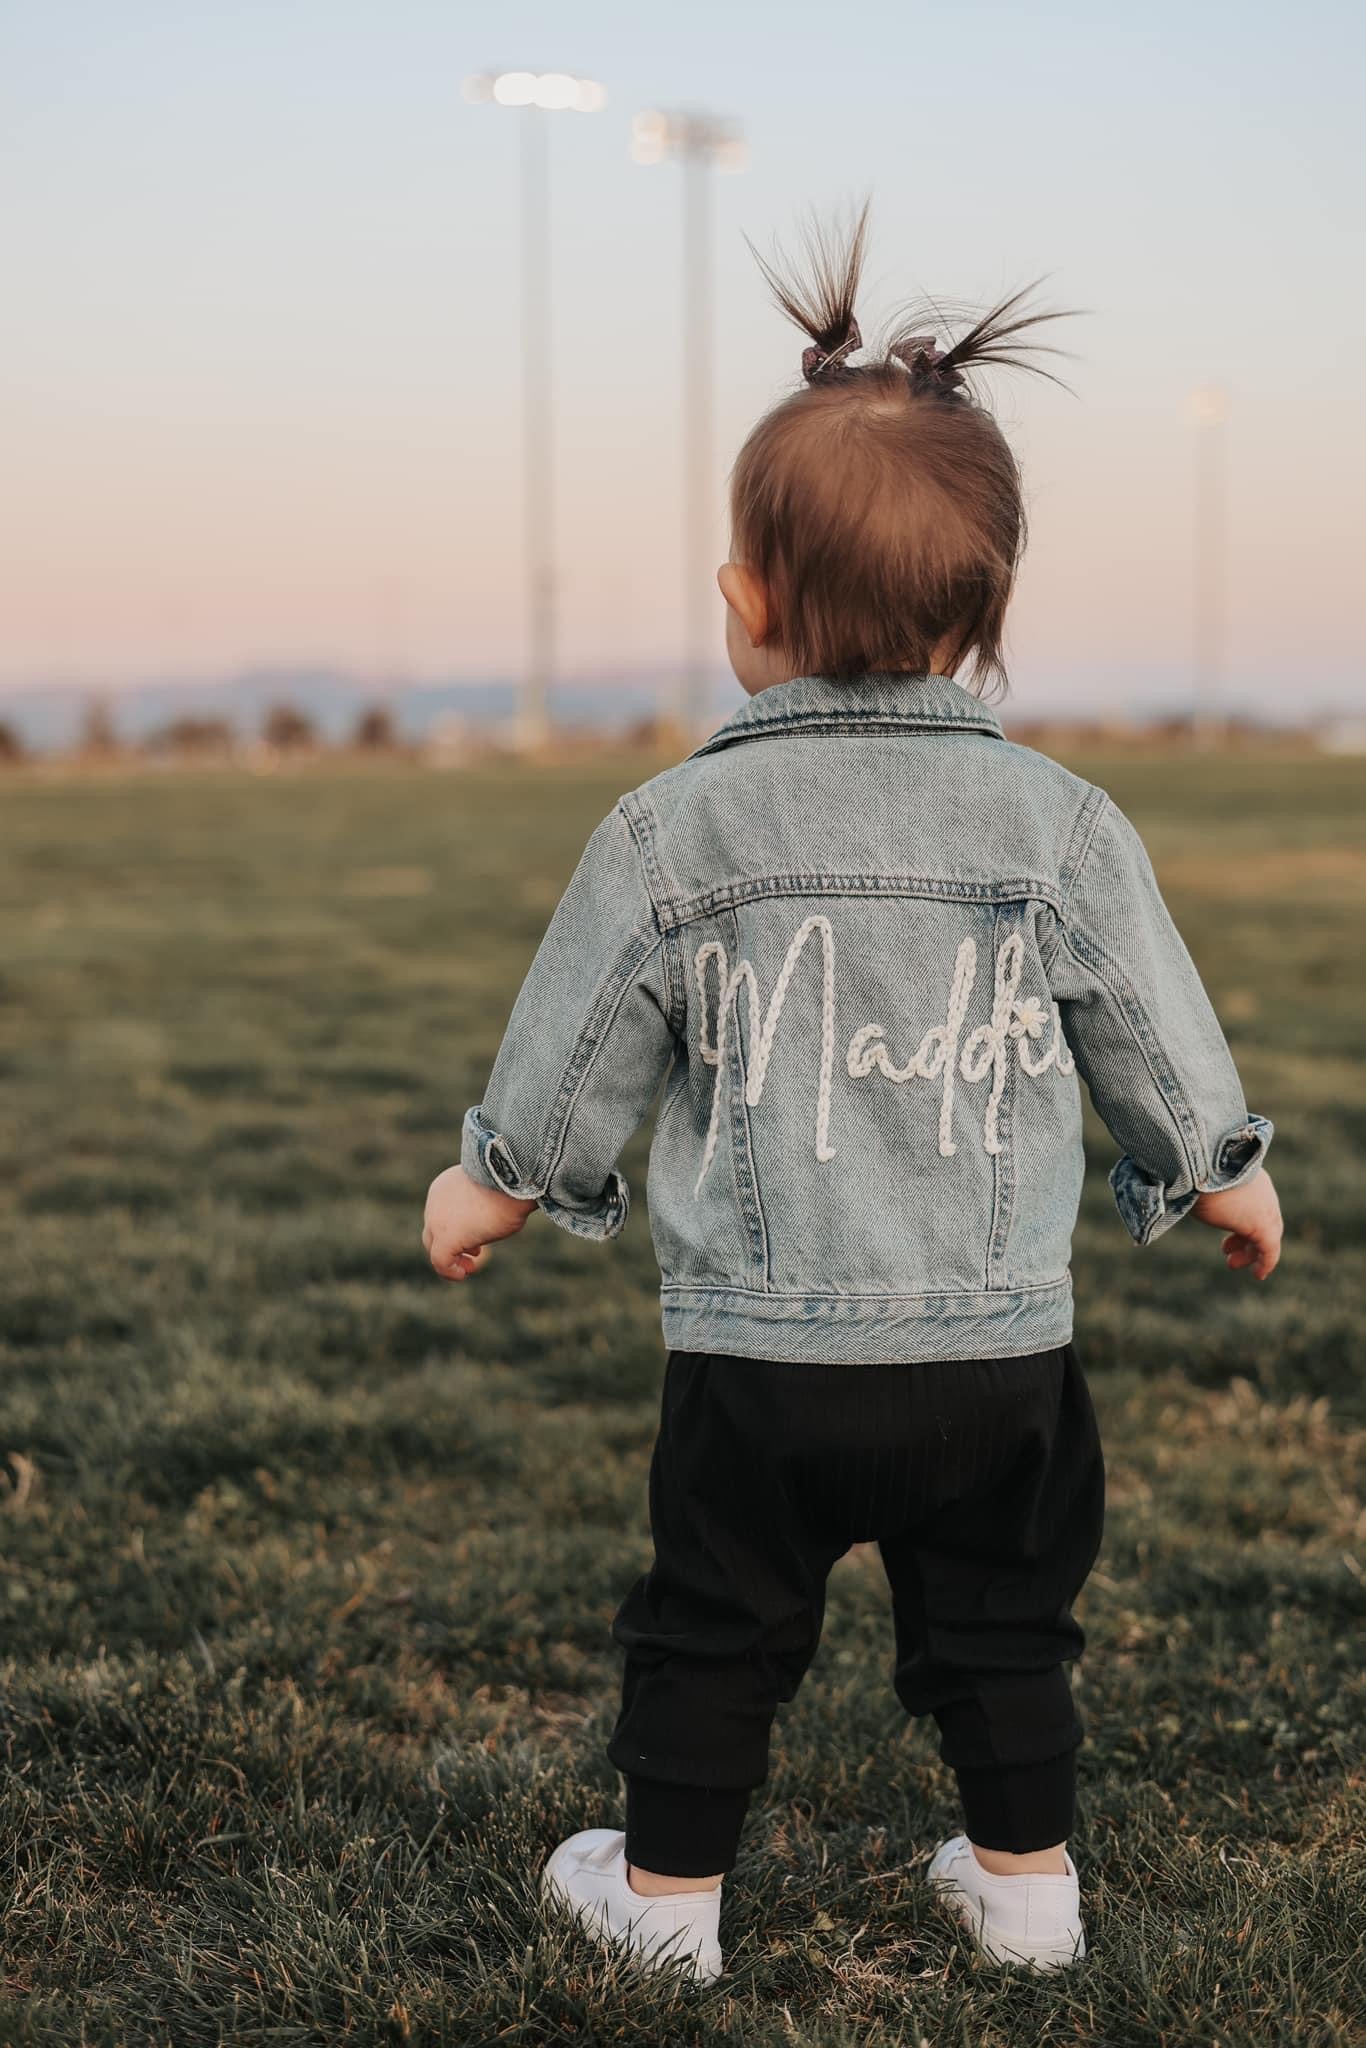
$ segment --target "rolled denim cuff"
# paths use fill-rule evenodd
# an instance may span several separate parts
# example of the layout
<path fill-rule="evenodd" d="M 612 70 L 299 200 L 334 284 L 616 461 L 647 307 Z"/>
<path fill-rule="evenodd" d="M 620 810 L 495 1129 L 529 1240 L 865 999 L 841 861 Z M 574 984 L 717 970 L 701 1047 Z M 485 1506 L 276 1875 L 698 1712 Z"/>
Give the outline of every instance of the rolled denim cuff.
<path fill-rule="evenodd" d="M 1178 1194 L 1125 1154 L 1111 1170 L 1109 1181 L 1119 1213 L 1135 1243 L 1144 1247 L 1162 1235 L 1190 1211 L 1201 1193 L 1222 1191 L 1241 1185 L 1259 1169 L 1275 1130 L 1271 1120 L 1251 1113 L 1246 1122 L 1221 1137 L 1212 1151 L 1210 1174 Z"/>
<path fill-rule="evenodd" d="M 592 1202 L 570 1205 L 550 1195 L 546 1189 L 525 1178 L 507 1139 L 487 1122 L 480 1104 L 467 1110 L 462 1127 L 461 1164 L 465 1172 L 479 1184 L 517 1199 L 533 1201 L 560 1227 L 575 1235 L 601 1241 L 618 1235 L 629 1214 L 629 1187 L 623 1175 L 612 1169 L 600 1196 Z"/>

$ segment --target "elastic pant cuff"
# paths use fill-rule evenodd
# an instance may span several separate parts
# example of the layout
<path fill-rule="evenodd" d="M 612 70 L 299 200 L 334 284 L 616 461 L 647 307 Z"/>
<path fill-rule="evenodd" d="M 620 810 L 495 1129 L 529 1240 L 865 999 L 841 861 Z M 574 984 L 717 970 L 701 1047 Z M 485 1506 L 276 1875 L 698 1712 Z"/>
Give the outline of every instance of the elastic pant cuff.
<path fill-rule="evenodd" d="M 974 1845 L 1013 1854 L 1024 1854 L 1065 1842 L 1074 1830 L 1075 1811 L 1076 1751 L 1071 1749 L 1053 1758 L 1036 1763 L 1003 1767 L 958 1768 L 955 1773 L 965 1816 L 965 1831 Z"/>
<path fill-rule="evenodd" d="M 661 1876 L 706 1877 L 733 1869 L 750 1796 L 749 1789 L 713 1788 L 626 1777 L 626 1861 L 633 1866 Z"/>

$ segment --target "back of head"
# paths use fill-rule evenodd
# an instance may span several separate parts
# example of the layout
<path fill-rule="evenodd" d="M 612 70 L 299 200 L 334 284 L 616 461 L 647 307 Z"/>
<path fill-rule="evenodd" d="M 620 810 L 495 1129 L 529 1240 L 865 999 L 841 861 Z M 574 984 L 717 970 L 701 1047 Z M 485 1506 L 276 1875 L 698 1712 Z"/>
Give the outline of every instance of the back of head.
<path fill-rule="evenodd" d="M 1019 337 L 1056 313 L 1028 310 L 1021 292 L 1001 303 L 943 351 L 921 318 L 901 326 L 875 358 L 851 361 L 864 348 L 854 309 L 866 238 L 867 207 L 843 242 L 815 228 L 808 239 L 805 270 L 796 273 L 757 258 L 780 307 L 810 338 L 802 359 L 804 386 L 761 419 L 741 449 L 731 478 L 734 551 L 764 581 L 786 654 L 797 672 L 847 679 L 874 670 L 926 671 L 939 649 L 939 667 L 1004 686 L 1003 620 L 1026 535 L 1020 471 L 999 426 L 970 388 L 973 370 L 1004 364 L 1050 374 L 1030 359 L 1040 346 Z"/>

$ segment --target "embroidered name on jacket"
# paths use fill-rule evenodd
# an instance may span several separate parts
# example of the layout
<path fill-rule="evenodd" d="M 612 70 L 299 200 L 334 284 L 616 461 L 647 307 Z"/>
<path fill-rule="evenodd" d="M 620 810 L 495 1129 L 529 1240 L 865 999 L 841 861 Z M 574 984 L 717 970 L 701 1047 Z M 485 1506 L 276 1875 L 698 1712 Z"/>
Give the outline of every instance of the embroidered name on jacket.
<path fill-rule="evenodd" d="M 882 1025 L 868 1022 L 854 1033 L 845 1052 L 845 1069 L 856 1081 L 877 1072 L 896 1085 L 919 1079 L 941 1083 L 938 1152 L 946 1158 L 956 1153 L 953 1129 L 957 1079 L 973 1082 L 992 1076 L 981 1129 L 986 1152 L 1000 1153 L 998 1119 L 1012 1047 L 1023 1075 L 1039 1077 L 1052 1067 L 1065 1076 L 1075 1071 L 1057 1005 L 1018 995 L 1024 960 L 1024 939 L 1012 933 L 997 950 L 989 1021 L 962 1035 L 978 971 L 978 949 L 971 937 L 961 941 L 955 957 L 945 1021 L 928 1029 L 905 1065 L 897 1065 L 888 1050 Z M 794 970 L 809 939 L 819 935 L 823 973 L 815 1129 L 815 1157 L 824 1163 L 835 1156 L 829 1137 L 831 1090 L 835 1055 L 834 1032 L 835 945 L 830 919 L 819 913 L 805 919 L 791 941 L 765 1010 L 752 964 L 743 958 L 730 968 L 725 947 L 715 940 L 699 946 L 693 961 L 701 1000 L 699 1047 L 702 1060 L 717 1070 L 701 1167 L 694 1192 L 699 1194 L 718 1145 L 729 1020 L 735 1016 L 742 989 L 748 1000 L 750 1054 L 744 1100 L 753 1108 L 761 1101 L 778 1024 Z M 711 963 L 718 979 L 715 1034 L 709 1031 Z M 1052 1025 L 1047 1045 L 1042 1044 L 1045 1028 Z"/>

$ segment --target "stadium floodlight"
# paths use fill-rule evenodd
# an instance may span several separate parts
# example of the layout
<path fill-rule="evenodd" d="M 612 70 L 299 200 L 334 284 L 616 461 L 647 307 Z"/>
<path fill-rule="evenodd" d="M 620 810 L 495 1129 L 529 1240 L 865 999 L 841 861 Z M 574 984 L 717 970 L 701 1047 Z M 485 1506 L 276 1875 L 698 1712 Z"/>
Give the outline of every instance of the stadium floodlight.
<path fill-rule="evenodd" d="M 606 91 L 601 82 L 569 72 L 510 69 L 467 76 L 462 87 L 465 102 L 513 109 L 521 113 L 521 291 L 523 411 L 523 481 L 527 590 L 527 654 L 518 707 L 518 738 L 528 748 L 543 744 L 548 734 L 547 697 L 555 666 L 556 592 L 553 553 L 553 404 L 550 278 L 550 181 L 547 133 L 540 115 L 565 111 L 594 114 L 606 106 Z"/>
<path fill-rule="evenodd" d="M 645 110 L 633 117 L 631 151 L 634 162 L 651 166 L 673 155 L 705 161 L 726 172 L 744 169 L 748 162 L 748 150 L 738 121 L 706 113 Z"/>
<path fill-rule="evenodd" d="M 714 612 L 711 554 L 715 497 L 713 470 L 713 264 L 709 171 L 733 172 L 745 168 L 749 155 L 738 121 L 704 112 L 642 111 L 633 118 L 630 153 L 637 164 L 652 166 L 672 158 L 680 161 L 683 173 L 683 213 L 684 658 L 671 711 L 687 733 L 697 729 L 706 715 L 707 676 L 713 661 Z"/>

